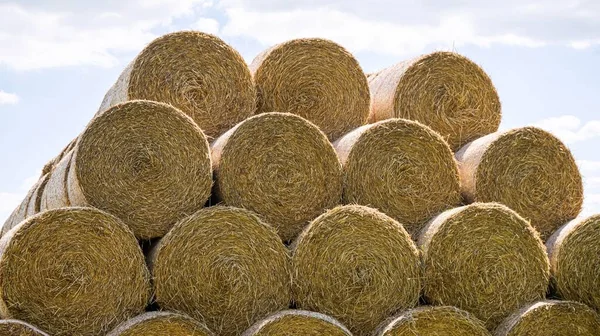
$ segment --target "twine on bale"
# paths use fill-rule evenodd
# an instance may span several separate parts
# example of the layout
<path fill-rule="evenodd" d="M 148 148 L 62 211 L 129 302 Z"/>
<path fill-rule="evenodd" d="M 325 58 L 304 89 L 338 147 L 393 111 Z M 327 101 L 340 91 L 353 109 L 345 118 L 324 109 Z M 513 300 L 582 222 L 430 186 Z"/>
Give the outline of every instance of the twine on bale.
<path fill-rule="evenodd" d="M 339 139 L 334 145 L 343 166 L 344 176 L 344 203 L 359 204 L 374 207 L 399 221 L 414 238 L 430 218 L 443 211 L 459 205 L 461 201 L 458 168 L 452 152 L 441 136 L 420 123 L 402 119 L 390 119 L 358 128 Z"/>
<path fill-rule="evenodd" d="M 0 315 L 4 318 L 14 318 L 30 322 L 53 335 L 102 335 L 123 321 L 144 311 L 150 296 L 150 278 L 142 252 L 133 234 L 119 219 L 102 211 L 90 208 L 62 208 L 44 212 L 29 218 L 4 235 L 0 241 Z"/>
<path fill-rule="evenodd" d="M 422 250 L 424 274 L 424 297 L 430 303 L 436 305 L 451 305 L 470 312 L 483 321 L 490 330 L 510 313 L 527 303 L 544 298 L 549 283 L 549 266 L 545 248 L 537 233 L 526 220 L 505 206 L 493 203 L 477 203 L 446 211 L 433 219 L 424 229 L 419 239 L 419 244 Z"/>
<path fill-rule="evenodd" d="M 248 119 L 227 132 L 212 144 L 212 156 L 216 180 L 215 195 L 227 205 L 246 208 L 264 217 L 267 222 L 275 227 L 284 241 L 291 240 L 314 218 L 325 210 L 339 204 L 342 196 L 342 176 L 341 165 L 331 144 L 323 133 L 313 124 L 294 114 L 273 112 L 258 115 Z"/>
<path fill-rule="evenodd" d="M 40 211 L 40 195 L 46 184 L 49 177 L 48 175 L 43 175 L 31 188 L 25 197 L 4 223 L 0 232 L 0 237 L 7 233 L 10 230 L 24 220 Z"/>
<path fill-rule="evenodd" d="M 499 126 L 501 118 L 501 106 L 497 92 L 487 74 L 477 65 L 464 56 L 450 52 L 435 52 L 411 60 L 399 63 L 370 76 L 369 85 L 372 99 L 370 121 L 371 122 L 397 117 L 419 121 L 441 134 L 446 139 L 453 150 L 457 150 L 464 144 L 477 138 L 496 131 Z"/>
<path fill-rule="evenodd" d="M 314 312 L 301 310 L 285 310 L 270 316 L 263 320 L 258 322 L 241 335 L 244 336 L 287 336 L 292 335 L 315 336 L 320 336 L 324 335 L 331 336 L 352 336 L 349 330 L 336 320 L 326 315 Z"/>
<path fill-rule="evenodd" d="M 21 321 L 17 320 L 12 320 L 0 320 L 0 335 L 7 336 L 48 336 L 46 333 L 31 325 Z"/>
<path fill-rule="evenodd" d="M 419 258 L 417 248 L 402 225 L 390 217 L 374 209 L 357 205 L 349 205 L 334 208 L 315 219 L 298 238 L 294 244 L 293 261 L 293 288 L 294 300 L 299 308 L 317 311 L 331 316 L 341 321 L 356 335 L 369 335 L 377 325 L 396 312 L 415 306 L 418 302 L 421 286 Z"/>
<path fill-rule="evenodd" d="M 178 223 L 172 229 L 155 247 L 150 256 L 155 288 L 155 300 L 162 309 L 183 312 L 203 322 L 218 335 L 238 335 L 257 321 L 276 311 L 288 308 L 291 298 L 290 254 L 273 228 L 263 222 L 258 216 L 247 210 L 229 207 L 216 206 L 203 209 Z"/>
<path fill-rule="evenodd" d="M 370 96 L 366 76 L 355 58 L 341 46 L 329 40 L 314 38 L 292 40 L 275 46 L 258 55 L 250 65 L 258 91 L 258 113 L 276 111 L 290 112 L 301 116 L 316 124 L 333 141 L 350 130 L 366 123 L 369 113 Z"/>
<path fill-rule="evenodd" d="M 161 336 L 165 335 L 172 336 L 213 336 L 213 333 L 203 324 L 185 315 L 168 312 L 148 312 L 131 319 L 123 323 L 106 335 L 109 336 Z"/>
<path fill-rule="evenodd" d="M 494 133 L 471 142 L 455 154 L 459 164 L 462 190 L 467 202 L 498 202 L 506 205 L 524 217 L 530 220 L 532 225 L 539 231 L 543 240 L 547 239 L 557 228 L 578 215 L 581 210 L 583 199 L 582 179 L 573 157 L 567 147 L 550 133 L 534 127 L 523 127 L 504 132 Z"/>

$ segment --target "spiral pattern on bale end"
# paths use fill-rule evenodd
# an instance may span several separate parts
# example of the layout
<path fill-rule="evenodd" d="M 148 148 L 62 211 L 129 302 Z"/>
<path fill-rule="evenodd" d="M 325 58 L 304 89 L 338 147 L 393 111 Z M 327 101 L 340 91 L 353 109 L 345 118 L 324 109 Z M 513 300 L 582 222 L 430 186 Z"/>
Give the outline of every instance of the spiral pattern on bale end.
<path fill-rule="evenodd" d="M 352 336 L 349 330 L 339 322 L 332 318 L 326 315 L 314 312 L 301 310 L 286 310 L 270 316 L 263 320 L 258 322 L 241 335 L 244 336 L 287 336 L 292 335 L 315 336 L 320 336 L 324 335 L 331 336 Z"/>
<path fill-rule="evenodd" d="M 258 115 L 248 119 L 227 132 L 212 144 L 212 156 L 216 180 L 216 195 L 227 205 L 246 208 L 257 213 L 265 218 L 266 222 L 274 226 L 284 241 L 292 240 L 311 220 L 319 215 L 326 209 L 336 206 L 341 202 L 342 192 L 342 169 L 334 149 L 326 137 L 315 125 L 300 117 L 289 113 L 272 112 Z"/>
<path fill-rule="evenodd" d="M 12 320 L 0 320 L 0 335 L 9 336 L 48 336 L 48 334 L 29 324 L 18 320 Z"/>
<path fill-rule="evenodd" d="M 439 133 L 446 139 L 453 150 L 459 149 L 462 145 L 487 134 L 497 131 L 501 120 L 501 104 L 494 85 L 486 73 L 476 64 L 464 56 L 450 52 L 435 52 L 411 60 L 399 63 L 369 76 L 369 85 L 372 99 L 370 121 L 374 122 L 390 118 L 397 117 L 419 121 Z"/>
<path fill-rule="evenodd" d="M 161 336 L 165 335 L 172 336 L 213 336 L 214 334 L 203 324 L 187 316 L 178 313 L 164 312 L 148 312 L 131 319 L 123 323 L 106 336 Z"/>
<path fill-rule="evenodd" d="M 154 279 L 156 301 L 162 309 L 183 312 L 203 322 L 218 335 L 238 335 L 257 321 L 276 311 L 288 308 L 291 298 L 290 254 L 273 228 L 263 222 L 249 210 L 227 207 L 216 206 L 201 210 L 178 223 L 159 243 L 151 253 L 151 262 Z"/>
<path fill-rule="evenodd" d="M 144 311 L 150 296 L 150 276 L 141 250 L 133 234 L 119 219 L 102 211 L 90 208 L 62 208 L 44 212 L 29 218 L 4 235 L 0 241 L 0 315 L 4 318 L 14 318 L 30 322 L 53 335 L 102 335 L 123 321 Z"/>
<path fill-rule="evenodd" d="M 293 284 L 294 300 L 299 308 L 317 311 L 331 316 L 341 321 L 356 335 L 368 335 L 380 323 L 395 312 L 415 306 L 418 302 L 421 285 L 421 276 L 418 250 L 403 226 L 390 217 L 374 209 L 357 205 L 349 205 L 334 208 L 315 219 L 303 232 L 294 243 L 293 264 Z"/>
<path fill-rule="evenodd" d="M 363 126 L 341 137 L 334 145 L 343 166 L 344 176 L 344 203 L 367 205 L 376 208 L 399 221 L 411 235 L 416 236 L 429 219 L 440 212 L 459 205 L 461 201 L 458 168 L 452 152 L 440 135 L 420 123 L 402 119 L 391 119 Z"/>
<path fill-rule="evenodd" d="M 332 140 L 336 139 L 351 130 L 366 123 L 369 113 L 370 95 L 366 77 L 356 59 L 340 45 L 328 40 L 316 38 L 305 38 L 292 40 L 275 46 L 265 51 L 256 57 L 250 66 L 258 90 L 258 113 L 276 111 L 284 111 L 299 115 L 314 123 Z"/>
<path fill-rule="evenodd" d="M 424 229 L 418 242 L 422 249 L 425 285 L 424 294 L 427 301 L 435 305 L 451 305 L 470 312 L 483 321 L 489 329 L 496 327 L 501 320 L 524 304 L 544 298 L 548 287 L 549 279 L 549 264 L 545 248 L 537 233 L 529 223 L 515 212 L 503 205 L 491 203 L 478 203 L 446 211 L 433 219 Z"/>
<path fill-rule="evenodd" d="M 503 132 L 498 132 L 473 141 L 461 149 L 456 155 L 459 164 L 462 190 L 467 201 L 484 202 L 498 202 L 504 204 L 529 220 L 540 233 L 544 241 L 559 227 L 579 214 L 583 204 L 583 192 L 582 179 L 574 159 L 568 148 L 552 134 L 535 127 L 525 127 Z"/>

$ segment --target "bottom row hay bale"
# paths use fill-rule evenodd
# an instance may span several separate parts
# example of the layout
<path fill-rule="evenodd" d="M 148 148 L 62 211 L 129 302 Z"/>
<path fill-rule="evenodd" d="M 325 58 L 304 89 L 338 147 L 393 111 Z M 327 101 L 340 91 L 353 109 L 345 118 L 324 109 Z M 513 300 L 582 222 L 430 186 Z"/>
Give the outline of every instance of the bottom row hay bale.
<path fill-rule="evenodd" d="M 154 277 L 155 299 L 161 309 L 182 312 L 206 324 L 208 328 L 218 335 L 238 335 L 257 321 L 277 311 L 289 308 L 291 293 L 290 257 L 287 249 L 273 228 L 266 224 L 253 213 L 243 209 L 217 206 L 203 209 L 176 224 L 173 228 L 155 247 L 150 253 L 151 265 Z"/>
<path fill-rule="evenodd" d="M 509 314 L 527 303 L 543 299 L 547 291 L 549 280 L 549 264 L 544 245 L 536 232 L 530 224 L 515 212 L 503 205 L 492 203 L 476 203 L 471 205 L 448 210 L 433 219 L 423 231 L 419 241 L 422 250 L 424 273 L 424 298 L 433 305 L 450 305 L 470 312 L 483 321 L 488 329 L 493 329 Z"/>
<path fill-rule="evenodd" d="M 150 298 L 150 278 L 141 249 L 131 230 L 117 218 L 102 211 L 90 208 L 61 208 L 40 213 L 22 222 L 4 235 L 0 241 L 0 313 L 3 318 L 12 318 L 30 322 L 53 336 L 74 335 L 103 335 L 123 321 L 143 312 Z"/>
<path fill-rule="evenodd" d="M 285 310 L 256 323 L 256 324 L 241 335 L 243 336 L 287 336 L 292 335 L 315 336 L 327 335 L 328 336 L 352 336 L 349 330 L 339 322 L 332 318 L 326 315 L 314 312 L 301 310 Z"/>
<path fill-rule="evenodd" d="M 17 320 L 0 320 L 0 335 L 5 336 L 48 336 L 46 333 L 27 323 Z"/>
<path fill-rule="evenodd" d="M 133 318 L 123 323 L 106 336 L 161 336 L 165 335 L 172 336 L 213 336 L 213 333 L 203 324 L 187 316 L 181 314 L 168 312 L 149 312 Z"/>
<path fill-rule="evenodd" d="M 327 314 L 339 320 L 357 335 L 368 335 L 384 320 L 398 311 L 414 307 L 418 302 L 421 286 L 419 258 L 417 248 L 402 225 L 390 217 L 374 209 L 356 205 L 336 207 L 315 219 L 301 234 L 294 243 L 293 260 L 293 292 L 295 302 L 299 308 Z"/>

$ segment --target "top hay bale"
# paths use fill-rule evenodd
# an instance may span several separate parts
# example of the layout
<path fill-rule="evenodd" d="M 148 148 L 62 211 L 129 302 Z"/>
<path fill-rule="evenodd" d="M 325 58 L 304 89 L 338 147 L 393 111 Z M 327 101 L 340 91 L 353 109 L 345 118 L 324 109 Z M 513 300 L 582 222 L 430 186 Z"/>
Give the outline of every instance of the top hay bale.
<path fill-rule="evenodd" d="M 48 336 L 47 334 L 33 326 L 24 322 L 16 320 L 0 320 L 0 335 L 7 336 Z"/>
<path fill-rule="evenodd" d="M 258 91 L 258 108 L 257 113 L 279 111 L 297 114 L 316 124 L 330 139 L 334 140 L 351 130 L 366 123 L 369 112 L 370 97 L 366 77 L 356 59 L 341 46 L 331 41 L 317 38 L 292 40 L 275 46 L 258 55 L 250 65 Z"/>
<path fill-rule="evenodd" d="M 390 118 L 397 117 L 419 121 L 441 134 L 446 139 L 453 150 L 457 150 L 464 144 L 477 138 L 496 131 L 499 126 L 501 118 L 501 107 L 498 95 L 490 79 L 482 69 L 464 56 L 449 52 L 437 52 L 399 63 L 370 76 L 369 83 L 372 98 L 370 123 Z"/>
<path fill-rule="evenodd" d="M 567 147 L 550 133 L 534 127 L 523 127 L 504 132 L 493 133 L 469 143 L 456 153 L 456 157 L 459 162 L 461 185 L 464 197 L 470 202 L 498 202 L 504 204 L 529 220 L 540 233 L 543 240 L 547 239 L 557 228 L 578 215 L 582 207 L 583 195 L 582 179 L 573 157 Z"/>
<path fill-rule="evenodd" d="M 349 330 L 336 320 L 326 315 L 310 311 L 296 310 L 285 310 L 272 315 L 265 319 L 257 323 L 240 336 L 287 336 L 292 335 L 315 336 L 320 336 L 324 335 L 331 336 L 352 336 Z"/>
<path fill-rule="evenodd" d="M 249 69 L 240 54 L 219 38 L 208 34 L 192 31 L 182 31 L 165 35 L 154 40 L 127 66 L 117 81 L 107 93 L 98 111 L 100 113 L 112 106 L 125 101 L 138 99 L 165 102 L 181 110 L 192 118 L 209 138 L 217 137 L 232 126 L 253 114 L 256 107 L 256 92 Z"/>
<path fill-rule="evenodd" d="M 168 312 L 148 312 L 131 319 L 125 322 L 120 325 L 106 336 L 161 336 L 165 335 L 172 336 L 213 336 L 213 333 L 208 330 L 203 324 L 187 316 L 181 314 Z"/>

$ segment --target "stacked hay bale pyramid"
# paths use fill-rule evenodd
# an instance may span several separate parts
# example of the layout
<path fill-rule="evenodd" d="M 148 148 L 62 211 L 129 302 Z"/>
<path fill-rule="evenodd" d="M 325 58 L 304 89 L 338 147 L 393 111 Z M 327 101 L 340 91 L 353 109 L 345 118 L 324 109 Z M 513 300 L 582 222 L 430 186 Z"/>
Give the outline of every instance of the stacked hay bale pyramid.
<path fill-rule="evenodd" d="M 491 80 L 479 66 L 457 53 L 437 52 L 399 63 L 366 76 L 354 56 L 337 43 L 322 39 L 297 39 L 264 50 L 248 67 L 238 52 L 214 35 L 187 31 L 165 35 L 150 43 L 122 73 L 83 132 L 43 167 L 43 175 L 2 226 L 0 246 L 0 335 L 175 336 L 291 335 L 388 336 L 431 335 L 472 336 L 600 335 L 600 215 L 575 220 L 581 209 L 583 197 L 581 176 L 569 149 L 551 134 L 531 126 L 500 132 L 501 104 Z"/>

